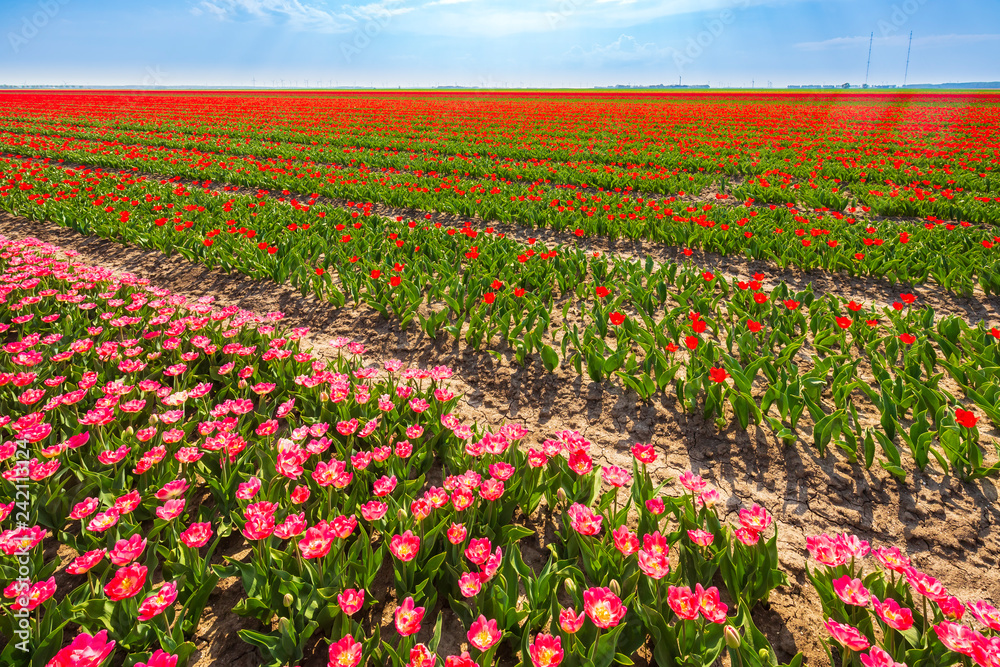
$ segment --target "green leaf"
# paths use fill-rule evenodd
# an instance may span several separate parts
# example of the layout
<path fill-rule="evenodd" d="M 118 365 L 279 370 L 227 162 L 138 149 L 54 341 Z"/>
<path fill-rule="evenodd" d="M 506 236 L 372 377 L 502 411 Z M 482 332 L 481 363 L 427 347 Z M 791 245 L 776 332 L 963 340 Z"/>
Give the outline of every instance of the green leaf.
<path fill-rule="evenodd" d="M 534 530 L 523 526 L 514 524 L 506 526 L 501 529 L 499 545 L 510 545 L 515 543 L 524 538 L 530 537 L 536 534 Z"/>
<path fill-rule="evenodd" d="M 559 356 L 552 347 L 546 344 L 542 348 L 540 354 L 543 364 L 547 372 L 552 372 L 559 364 Z"/>
<path fill-rule="evenodd" d="M 609 667 L 615 659 L 617 653 L 616 649 L 619 636 L 625 628 L 625 624 L 621 623 L 610 630 L 600 635 L 593 656 L 592 664 L 596 667 Z"/>

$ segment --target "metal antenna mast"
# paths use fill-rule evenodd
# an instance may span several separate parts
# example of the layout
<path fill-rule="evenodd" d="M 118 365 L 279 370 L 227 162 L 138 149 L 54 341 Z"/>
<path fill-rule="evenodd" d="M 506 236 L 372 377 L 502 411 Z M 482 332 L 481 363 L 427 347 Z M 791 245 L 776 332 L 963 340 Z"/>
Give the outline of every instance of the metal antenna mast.
<path fill-rule="evenodd" d="M 907 80 L 908 74 L 908 67 L 910 59 L 913 32 L 911 30 L 909 37 L 909 41 L 908 50 L 904 75 L 903 87 L 905 88 Z"/>
<path fill-rule="evenodd" d="M 872 31 L 870 38 L 869 50 L 867 68 L 866 66 L 866 71 L 865 86 L 867 87 L 869 77 L 871 56 L 872 51 L 873 37 L 874 33 Z"/>

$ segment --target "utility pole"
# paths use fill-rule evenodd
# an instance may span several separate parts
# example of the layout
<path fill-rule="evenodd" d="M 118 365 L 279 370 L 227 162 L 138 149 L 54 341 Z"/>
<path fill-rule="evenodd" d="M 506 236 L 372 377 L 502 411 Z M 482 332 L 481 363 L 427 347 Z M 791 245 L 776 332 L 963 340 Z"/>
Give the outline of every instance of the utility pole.
<path fill-rule="evenodd" d="M 866 69 L 865 87 L 867 87 L 869 77 L 871 56 L 872 51 L 873 37 L 874 33 L 872 31 L 870 38 L 868 61 Z"/>
<path fill-rule="evenodd" d="M 910 58 L 912 44 L 912 40 L 913 32 L 910 30 L 908 49 L 907 55 L 906 64 L 904 75 L 903 87 L 905 88 L 907 80 L 908 74 L 908 69 Z"/>

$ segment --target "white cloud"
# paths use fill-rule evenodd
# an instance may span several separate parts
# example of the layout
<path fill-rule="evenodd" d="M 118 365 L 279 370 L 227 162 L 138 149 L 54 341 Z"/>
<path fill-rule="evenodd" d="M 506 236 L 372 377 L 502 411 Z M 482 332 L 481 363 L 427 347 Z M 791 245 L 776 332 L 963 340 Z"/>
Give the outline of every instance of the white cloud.
<path fill-rule="evenodd" d="M 646 24 L 668 16 L 705 12 L 717 14 L 725 10 L 737 11 L 759 5 L 802 2 L 807 0 L 491 0 L 433 0 L 420 5 L 420 11 L 412 13 L 401 28 L 418 34 L 499 37 L 523 34 L 548 33 L 581 29 L 623 29 Z"/>
<path fill-rule="evenodd" d="M 203 0 L 195 9 L 210 14 L 219 19 L 232 20 L 251 18 L 252 19 L 285 22 L 294 29 L 322 32 L 342 32 L 350 28 L 351 16 L 336 13 L 296 0 Z"/>
<path fill-rule="evenodd" d="M 350 14 L 364 18 L 381 18 L 392 17 L 412 12 L 416 8 L 403 6 L 407 0 L 383 0 L 380 2 L 376 2 L 354 7 L 345 6 L 345 11 L 348 11 Z"/>
<path fill-rule="evenodd" d="M 424 8 L 437 6 L 463 4 L 474 1 L 476 0 L 434 0 L 423 5 Z"/>
<path fill-rule="evenodd" d="M 590 50 L 577 46 L 570 50 L 566 55 L 567 59 L 577 61 L 582 61 L 592 65 L 639 63 L 651 64 L 669 57 L 673 53 L 671 49 L 662 48 L 652 43 L 641 43 L 633 37 L 623 34 L 615 41 L 607 45 L 594 45 Z"/>
<path fill-rule="evenodd" d="M 351 31 L 362 21 L 374 19 L 383 20 L 413 11 L 413 7 L 404 6 L 407 0 L 381 0 L 358 5 L 343 5 L 340 11 L 331 11 L 321 3 L 311 3 L 300 0 L 202 0 L 191 11 L 195 16 L 210 15 L 219 20 L 257 20 L 285 24 L 294 30 L 327 33 L 339 33 Z"/>
<path fill-rule="evenodd" d="M 1000 40 L 1000 34 L 948 34 L 944 35 L 933 35 L 915 38 L 912 43 L 916 47 L 928 45 L 947 45 L 951 46 Z M 803 42 L 795 44 L 795 48 L 806 51 L 821 51 L 867 47 L 871 35 L 860 35 L 862 36 L 840 37 L 814 42 Z M 876 37 L 873 41 L 874 46 L 905 46 L 908 42 L 908 36 L 904 34 L 885 37 Z"/>
<path fill-rule="evenodd" d="M 673 15 L 746 9 L 752 6 L 778 2 L 802 2 L 807 0 L 502 0 L 381 0 L 340 3 L 335 10 L 329 8 L 335 0 L 199 0 L 191 10 L 193 14 L 227 20 L 256 20 L 284 24 L 296 30 L 323 32 L 347 32 L 358 27 L 359 22 L 407 15 L 406 21 L 397 24 L 396 29 L 420 34 L 500 37 L 519 34 L 541 33 L 575 29 L 596 28 L 624 29 Z"/>

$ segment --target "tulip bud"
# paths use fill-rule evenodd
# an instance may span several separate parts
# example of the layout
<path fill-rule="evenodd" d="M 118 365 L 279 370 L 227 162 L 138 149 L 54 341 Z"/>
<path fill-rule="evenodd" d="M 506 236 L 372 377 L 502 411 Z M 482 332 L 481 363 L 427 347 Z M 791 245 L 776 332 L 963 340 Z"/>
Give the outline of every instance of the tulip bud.
<path fill-rule="evenodd" d="M 124 435 L 129 436 L 135 435 L 134 434 L 134 429 L 131 425 L 124 430 Z"/>
<path fill-rule="evenodd" d="M 322 393 L 321 391 L 320 397 L 322 402 L 326 402 L 329 401 L 330 397 L 328 392 L 323 391 Z"/>
<path fill-rule="evenodd" d="M 401 522 L 405 521 L 407 517 L 407 513 L 405 509 L 401 508 L 400 508 L 397 513 L 397 519 Z"/>
<path fill-rule="evenodd" d="M 614 579 L 612 579 L 609 584 L 609 588 L 613 594 L 620 597 L 621 593 L 621 589 L 620 585 L 618 581 Z"/>
<path fill-rule="evenodd" d="M 576 592 L 577 588 L 575 582 L 571 579 L 566 579 L 564 585 L 565 590 L 568 595 L 573 596 Z"/>
<path fill-rule="evenodd" d="M 561 486 L 557 491 L 556 496 L 559 502 L 565 502 L 567 498 L 567 495 L 564 489 Z"/>
<path fill-rule="evenodd" d="M 278 631 L 283 635 L 287 635 L 290 627 L 290 622 L 288 618 L 283 617 L 278 620 Z"/>
<path fill-rule="evenodd" d="M 758 653 L 759 657 L 762 662 L 765 662 L 769 660 L 769 651 L 765 648 L 761 648 Z"/>
<path fill-rule="evenodd" d="M 728 648 L 734 650 L 739 648 L 741 644 L 741 639 L 739 633 L 734 627 L 727 625 L 725 628 L 724 633 L 725 641 Z"/>
<path fill-rule="evenodd" d="M 283 600 L 283 604 L 286 608 L 291 607 L 294 601 L 293 595 L 290 593 L 285 593 Z"/>

